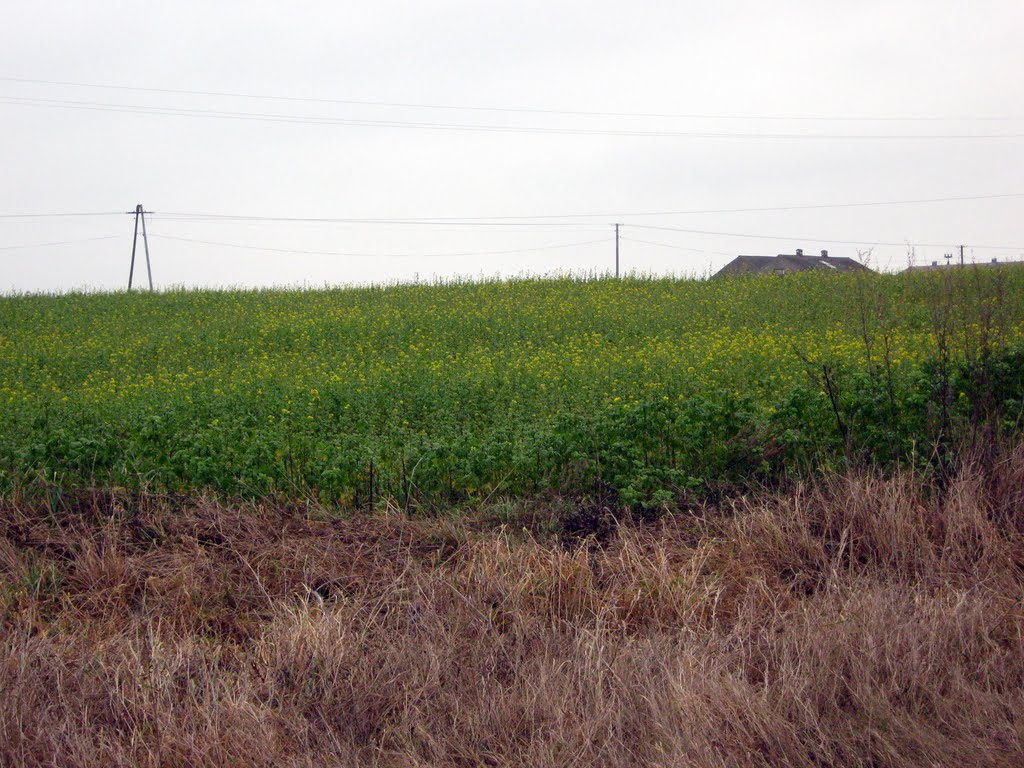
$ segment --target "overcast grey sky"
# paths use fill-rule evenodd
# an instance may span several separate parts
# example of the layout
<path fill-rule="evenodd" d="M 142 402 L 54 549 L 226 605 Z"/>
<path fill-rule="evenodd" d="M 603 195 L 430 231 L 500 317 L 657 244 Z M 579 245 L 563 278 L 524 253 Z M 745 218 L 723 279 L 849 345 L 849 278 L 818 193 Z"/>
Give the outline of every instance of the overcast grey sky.
<path fill-rule="evenodd" d="M 156 285 L 295 285 L 612 269 L 614 221 L 623 222 L 622 269 L 661 273 L 705 273 L 737 254 L 774 254 L 800 248 L 853 256 L 873 241 L 875 264 L 893 269 L 906 266 L 908 241 L 922 264 L 965 242 L 969 259 L 1024 258 L 1024 196 L 924 204 L 724 213 L 636 214 L 1015 194 L 1024 192 L 1024 8 L 1020 0 L 840 2 L 458 2 L 79 2 L 5 3 L 0 38 L 0 169 L 0 292 L 122 287 L 127 279 L 132 219 L 126 215 L 16 218 L 11 214 L 98 213 L 148 208 Z M 461 223 L 302 222 L 174 217 L 174 213 L 283 218 L 370 219 L 464 219 Z M 594 217 L 521 219 L 489 227 L 479 217 L 558 217 L 569 213 Z M 166 90 L 249 94 L 283 99 L 171 93 Z M 418 108 L 410 104 L 486 109 Z"/>

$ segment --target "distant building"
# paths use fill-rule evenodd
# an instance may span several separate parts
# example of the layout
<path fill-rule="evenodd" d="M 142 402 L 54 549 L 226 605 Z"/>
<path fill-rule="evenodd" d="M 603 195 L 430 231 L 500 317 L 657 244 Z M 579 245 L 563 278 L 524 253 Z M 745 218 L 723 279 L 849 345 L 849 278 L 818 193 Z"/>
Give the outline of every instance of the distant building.
<path fill-rule="evenodd" d="M 868 272 L 872 271 L 860 262 L 848 257 L 831 257 L 826 250 L 822 250 L 818 256 L 805 255 L 802 249 L 796 249 L 795 254 L 780 254 L 776 256 L 756 256 L 740 255 L 717 272 L 714 277 L 760 274 L 783 275 L 798 272 L 814 271 L 855 272 Z"/>
<path fill-rule="evenodd" d="M 935 260 L 926 265 L 914 265 L 907 268 L 904 272 L 910 272 L 933 271 L 949 268 L 978 267 L 990 268 L 997 267 L 1020 267 L 1024 266 L 1024 262 L 1018 261 L 1001 261 L 997 258 L 993 258 L 988 262 L 974 262 L 962 264 L 955 260 L 945 260 L 945 263 Z"/>

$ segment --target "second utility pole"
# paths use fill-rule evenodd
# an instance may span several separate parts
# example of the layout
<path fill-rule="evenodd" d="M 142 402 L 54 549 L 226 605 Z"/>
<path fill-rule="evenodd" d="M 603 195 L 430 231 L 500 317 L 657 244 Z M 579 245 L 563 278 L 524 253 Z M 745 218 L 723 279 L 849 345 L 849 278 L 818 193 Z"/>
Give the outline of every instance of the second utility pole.
<path fill-rule="evenodd" d="M 615 225 L 615 276 L 617 280 L 620 276 L 619 259 L 619 234 L 620 224 L 616 223 Z"/>

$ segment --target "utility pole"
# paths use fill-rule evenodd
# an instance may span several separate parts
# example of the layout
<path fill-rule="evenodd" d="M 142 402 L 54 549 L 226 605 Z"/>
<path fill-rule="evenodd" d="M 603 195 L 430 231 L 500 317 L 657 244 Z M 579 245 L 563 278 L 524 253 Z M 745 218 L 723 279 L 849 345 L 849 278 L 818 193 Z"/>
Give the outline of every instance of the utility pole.
<path fill-rule="evenodd" d="M 961 244 L 959 247 L 960 255 L 960 266 L 963 267 L 964 265 L 964 245 Z"/>
<path fill-rule="evenodd" d="M 616 223 L 615 225 L 615 276 L 617 280 L 620 276 L 619 239 L 620 224 Z"/>
<path fill-rule="evenodd" d="M 142 204 L 138 204 L 133 212 L 128 212 L 130 216 L 134 212 L 135 219 L 132 250 L 128 286 L 128 291 L 132 290 L 137 244 L 140 220 L 141 220 L 143 241 L 146 260 L 149 290 L 153 290 L 150 255 L 148 245 L 148 239 L 146 229 L 145 216 L 146 212 Z"/>

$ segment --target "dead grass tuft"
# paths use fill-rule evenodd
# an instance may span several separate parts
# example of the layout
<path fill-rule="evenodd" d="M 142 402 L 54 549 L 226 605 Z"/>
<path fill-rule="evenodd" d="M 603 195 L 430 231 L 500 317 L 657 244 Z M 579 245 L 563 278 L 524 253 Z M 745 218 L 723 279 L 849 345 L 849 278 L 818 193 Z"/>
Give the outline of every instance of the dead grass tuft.
<path fill-rule="evenodd" d="M 534 536 L 520 526 L 413 519 L 395 514 L 325 521 L 262 506 L 232 507 L 201 499 L 173 507 L 159 500 L 102 497 L 53 512 L 8 504 L 0 520 L 0 765 L 154 766 L 371 765 L 1015 766 L 1024 763 L 1024 449 L 987 468 L 968 466 L 939 496 L 910 474 L 882 477 L 866 473 L 831 478 L 787 493 L 738 499 L 728 508 L 668 517 L 651 525 L 619 525 L 599 543 Z"/>

